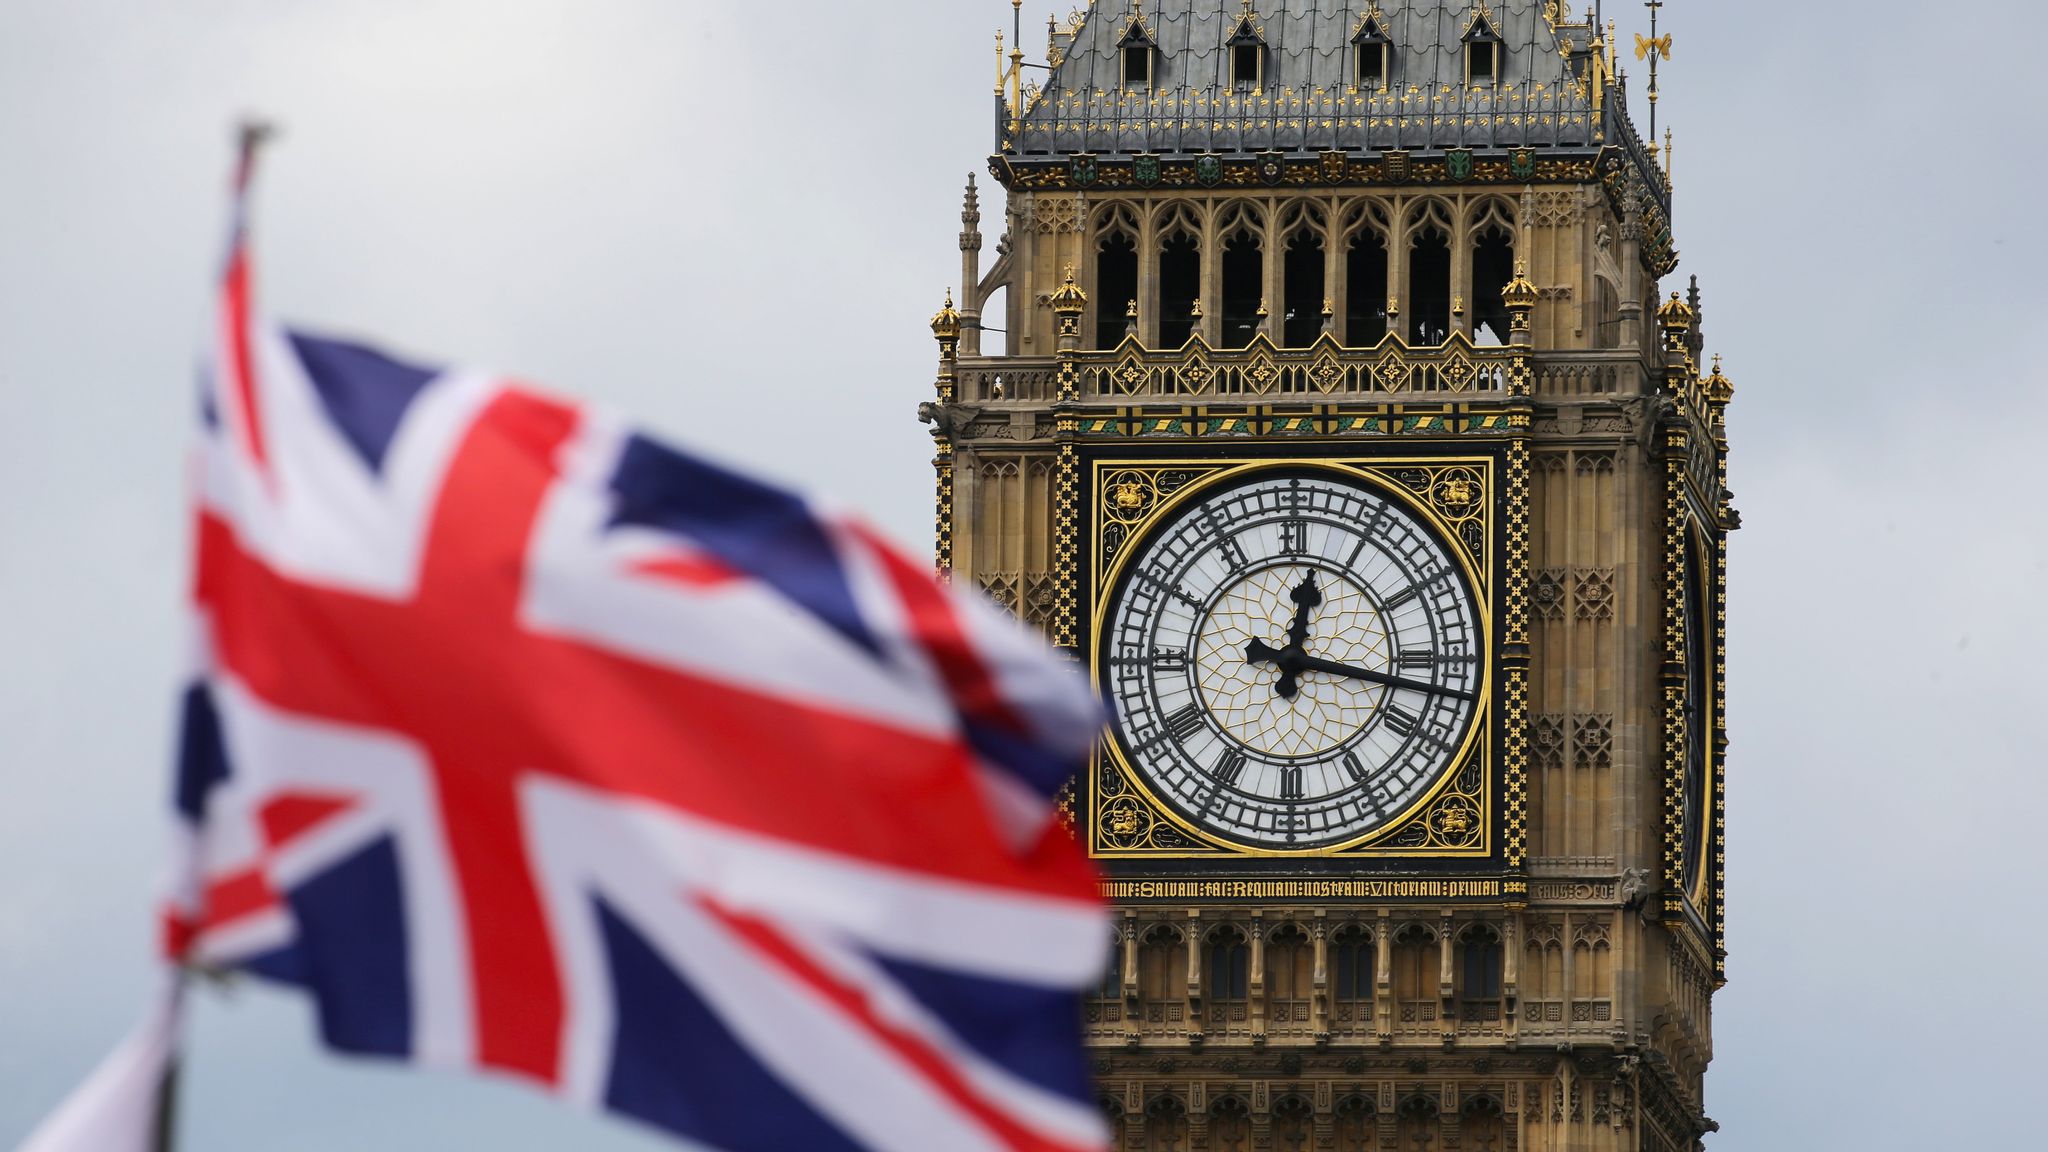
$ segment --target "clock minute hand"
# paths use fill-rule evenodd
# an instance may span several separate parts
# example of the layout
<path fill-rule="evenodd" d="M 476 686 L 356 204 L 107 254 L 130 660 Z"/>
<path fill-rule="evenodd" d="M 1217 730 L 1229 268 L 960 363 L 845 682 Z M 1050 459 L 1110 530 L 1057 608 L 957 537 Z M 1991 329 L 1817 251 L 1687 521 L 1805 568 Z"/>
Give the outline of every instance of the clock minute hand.
<path fill-rule="evenodd" d="M 1315 571 L 1311 568 L 1304 576 L 1302 582 L 1291 591 L 1290 598 L 1296 605 L 1296 611 L 1288 632 L 1291 647 L 1298 649 L 1305 645 L 1310 628 L 1309 614 L 1322 603 L 1322 597 L 1316 584 Z"/>
<path fill-rule="evenodd" d="M 1319 658 L 1302 653 L 1291 663 L 1301 670 L 1313 670 L 1398 688 L 1468 700 L 1477 699 L 1474 693 L 1428 682 L 1405 678 L 1374 670 Z"/>

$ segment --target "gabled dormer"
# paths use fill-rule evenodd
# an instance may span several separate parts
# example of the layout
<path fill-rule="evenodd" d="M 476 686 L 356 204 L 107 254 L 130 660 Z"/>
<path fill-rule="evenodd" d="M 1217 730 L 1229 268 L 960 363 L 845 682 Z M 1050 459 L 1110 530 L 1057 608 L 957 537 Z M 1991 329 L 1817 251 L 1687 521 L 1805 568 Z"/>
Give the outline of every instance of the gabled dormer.
<path fill-rule="evenodd" d="M 1142 10 L 1134 10 L 1117 42 L 1120 86 L 1126 90 L 1141 90 L 1153 87 L 1159 62 L 1157 41 L 1146 22 Z"/>
<path fill-rule="evenodd" d="M 1352 88 L 1367 92 L 1386 88 L 1391 84 L 1392 52 L 1391 41 L 1386 32 L 1384 17 L 1375 4 L 1369 7 L 1354 31 L 1350 42 L 1353 49 Z"/>
<path fill-rule="evenodd" d="M 1263 87 L 1268 48 L 1262 28 L 1257 21 L 1251 7 L 1251 0 L 1245 0 L 1243 11 L 1239 17 L 1226 44 L 1231 86 L 1238 89 L 1258 89 Z"/>
<path fill-rule="evenodd" d="M 1476 9 L 1462 38 L 1466 84 L 1470 86 L 1490 87 L 1500 82 L 1504 63 L 1503 41 L 1492 16 L 1482 3 Z"/>

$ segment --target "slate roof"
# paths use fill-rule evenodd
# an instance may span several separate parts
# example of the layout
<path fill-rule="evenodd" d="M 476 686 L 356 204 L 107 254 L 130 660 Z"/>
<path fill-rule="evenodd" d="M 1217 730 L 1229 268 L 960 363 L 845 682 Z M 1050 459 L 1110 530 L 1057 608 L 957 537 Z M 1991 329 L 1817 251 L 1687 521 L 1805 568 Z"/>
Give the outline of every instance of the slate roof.
<path fill-rule="evenodd" d="M 1597 147 L 1591 94 L 1577 73 L 1588 54 L 1589 24 L 1553 26 L 1539 0 L 1381 0 L 1376 6 L 1391 47 L 1389 84 L 1382 90 L 1355 90 L 1353 38 L 1368 11 L 1364 0 L 1219 0 L 1094 0 L 1015 136 L 1005 133 L 1002 152 L 1017 159 L 1087 152 L 1099 155 L 1345 150 L 1354 151 Z M 1501 77 L 1496 85 L 1469 88 L 1465 78 L 1464 37 L 1482 7 L 1503 43 Z M 1248 10 L 1267 47 L 1263 83 L 1257 92 L 1232 88 L 1227 45 Z M 1158 48 L 1149 89 L 1122 89 L 1118 47 L 1136 16 Z M 1609 99 L 1607 140 L 1635 142 L 1618 98 Z M 1561 43 L 1573 46 L 1577 63 L 1560 51 Z"/>

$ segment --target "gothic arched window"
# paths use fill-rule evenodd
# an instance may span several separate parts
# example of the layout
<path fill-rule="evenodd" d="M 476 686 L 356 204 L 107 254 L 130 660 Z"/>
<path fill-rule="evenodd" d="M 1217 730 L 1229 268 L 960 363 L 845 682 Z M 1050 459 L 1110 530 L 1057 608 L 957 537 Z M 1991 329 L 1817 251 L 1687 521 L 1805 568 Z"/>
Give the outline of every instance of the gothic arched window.
<path fill-rule="evenodd" d="M 1350 1004 L 1370 1005 L 1374 996 L 1374 971 L 1376 956 L 1376 944 L 1368 931 L 1359 925 L 1349 925 L 1337 931 L 1332 940 L 1331 955 L 1332 1000 L 1339 1005 Z"/>
<path fill-rule="evenodd" d="M 1346 250 L 1346 307 L 1344 341 L 1350 347 L 1372 347 L 1379 343 L 1388 331 L 1389 260 L 1384 217 L 1370 204 L 1356 206 L 1345 215 L 1345 224 L 1349 238 Z"/>
<path fill-rule="evenodd" d="M 1307 933 L 1298 925 L 1283 925 L 1272 932 L 1268 939 L 1264 960 L 1264 975 L 1269 1027 L 1283 1032 L 1305 1030 L 1310 1020 L 1314 973 L 1314 946 Z"/>
<path fill-rule="evenodd" d="M 1479 925 L 1467 929 L 1458 937 L 1456 949 L 1457 989 L 1463 1020 L 1471 1022 L 1497 1022 L 1500 1018 L 1504 954 L 1500 933 L 1489 926 Z"/>
<path fill-rule="evenodd" d="M 1222 239 L 1222 327 L 1219 345 L 1227 349 L 1247 346 L 1263 321 L 1264 299 L 1263 222 L 1252 208 L 1240 205 L 1225 216 L 1218 232 Z"/>
<path fill-rule="evenodd" d="M 1505 1119 L 1501 1104 L 1491 1096 L 1477 1095 L 1467 1099 L 1462 1107 L 1460 1128 L 1462 1148 L 1472 1152 L 1503 1152 L 1507 1149 Z"/>
<path fill-rule="evenodd" d="M 1440 1113 L 1437 1103 L 1425 1096 L 1417 1094 L 1408 1097 L 1397 1107 L 1399 1141 L 1397 1146 L 1402 1149 L 1426 1150 L 1437 1146 L 1441 1130 Z"/>
<path fill-rule="evenodd" d="M 1252 1146 L 1251 1122 L 1249 1109 L 1243 1100 L 1235 1096 L 1222 1096 L 1211 1105 L 1209 1132 L 1211 1148 L 1218 1152 L 1251 1152 Z"/>
<path fill-rule="evenodd" d="M 1140 1000 L 1147 1005 L 1177 1004 L 1186 998 L 1187 950 L 1180 932 L 1171 925 L 1155 925 L 1140 938 L 1138 953 L 1138 991 Z"/>
<path fill-rule="evenodd" d="M 1159 223 L 1158 277 L 1160 298 L 1159 345 L 1165 348 L 1180 348 L 1194 335 L 1199 322 L 1202 273 L 1202 256 L 1200 244 L 1200 224 L 1184 206 L 1167 214 Z"/>
<path fill-rule="evenodd" d="M 1376 1106 L 1372 1100 L 1362 1095 L 1353 1095 L 1339 1102 L 1334 1111 L 1334 1132 L 1336 1152 L 1376 1152 L 1378 1145 L 1376 1127 Z"/>
<path fill-rule="evenodd" d="M 1314 204 L 1296 205 L 1285 223 L 1286 237 L 1283 261 L 1283 311 L 1282 340 L 1286 347 L 1305 347 L 1314 342 L 1322 331 L 1325 286 L 1324 216 Z"/>
<path fill-rule="evenodd" d="M 1302 1097 L 1289 1095 L 1275 1102 L 1271 1109 L 1271 1144 L 1274 1152 L 1312 1152 L 1314 1135 L 1314 1114 L 1312 1105 Z"/>
<path fill-rule="evenodd" d="M 1437 979 L 1437 949 L 1433 933 L 1423 925 L 1411 924 L 1397 932 L 1393 940 L 1391 977 L 1395 999 L 1402 1002 L 1404 1013 L 1413 1005 L 1434 1004 Z"/>
<path fill-rule="evenodd" d="M 1516 258 L 1512 220 L 1498 203 L 1490 203 L 1474 223 L 1471 233 L 1471 275 L 1474 338 L 1478 341 L 1483 332 L 1490 331 L 1496 343 L 1505 344 L 1510 340 L 1510 319 L 1504 301 L 1504 290 L 1514 275 Z"/>
<path fill-rule="evenodd" d="M 1249 940 L 1241 929 L 1227 925 L 1217 929 L 1209 936 L 1203 976 L 1206 995 L 1212 1000 L 1241 1001 L 1247 998 L 1249 982 Z"/>
<path fill-rule="evenodd" d="M 1131 323 L 1130 311 L 1136 303 L 1139 278 L 1138 263 L 1137 225 L 1128 207 L 1118 206 L 1102 217 L 1097 223 L 1096 284 L 1091 301 L 1095 308 L 1095 348 L 1112 349 L 1121 342 Z"/>
<path fill-rule="evenodd" d="M 1439 205 L 1429 203 L 1419 210 L 1410 231 L 1408 291 L 1410 313 L 1413 319 L 1409 326 L 1411 343 L 1421 346 L 1441 345 L 1449 334 L 1451 319 L 1451 261 L 1450 226 Z"/>
<path fill-rule="evenodd" d="M 1147 1152 L 1187 1152 L 1189 1128 L 1185 1107 L 1177 1097 L 1162 1095 L 1148 1103 L 1144 1123 L 1144 1147 Z"/>
<path fill-rule="evenodd" d="M 1501 993 L 1503 950 L 1499 933 L 1491 927 L 1481 925 L 1468 929 L 1460 938 L 1458 943 L 1460 980 L 1459 995 L 1467 999 L 1497 999 Z"/>

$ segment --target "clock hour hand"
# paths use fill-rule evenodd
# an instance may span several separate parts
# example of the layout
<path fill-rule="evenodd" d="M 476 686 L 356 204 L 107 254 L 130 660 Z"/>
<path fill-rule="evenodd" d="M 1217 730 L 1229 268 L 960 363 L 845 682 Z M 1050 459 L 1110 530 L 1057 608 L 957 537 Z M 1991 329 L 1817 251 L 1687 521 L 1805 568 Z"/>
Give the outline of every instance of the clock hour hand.
<path fill-rule="evenodd" d="M 1246 645 L 1245 658 L 1248 663 L 1271 662 L 1281 670 L 1275 686 L 1276 693 L 1283 698 L 1291 699 L 1298 693 L 1298 677 L 1302 668 L 1297 661 L 1305 656 L 1298 644 L 1291 644 L 1285 650 L 1275 649 L 1261 640 L 1254 638 Z"/>

